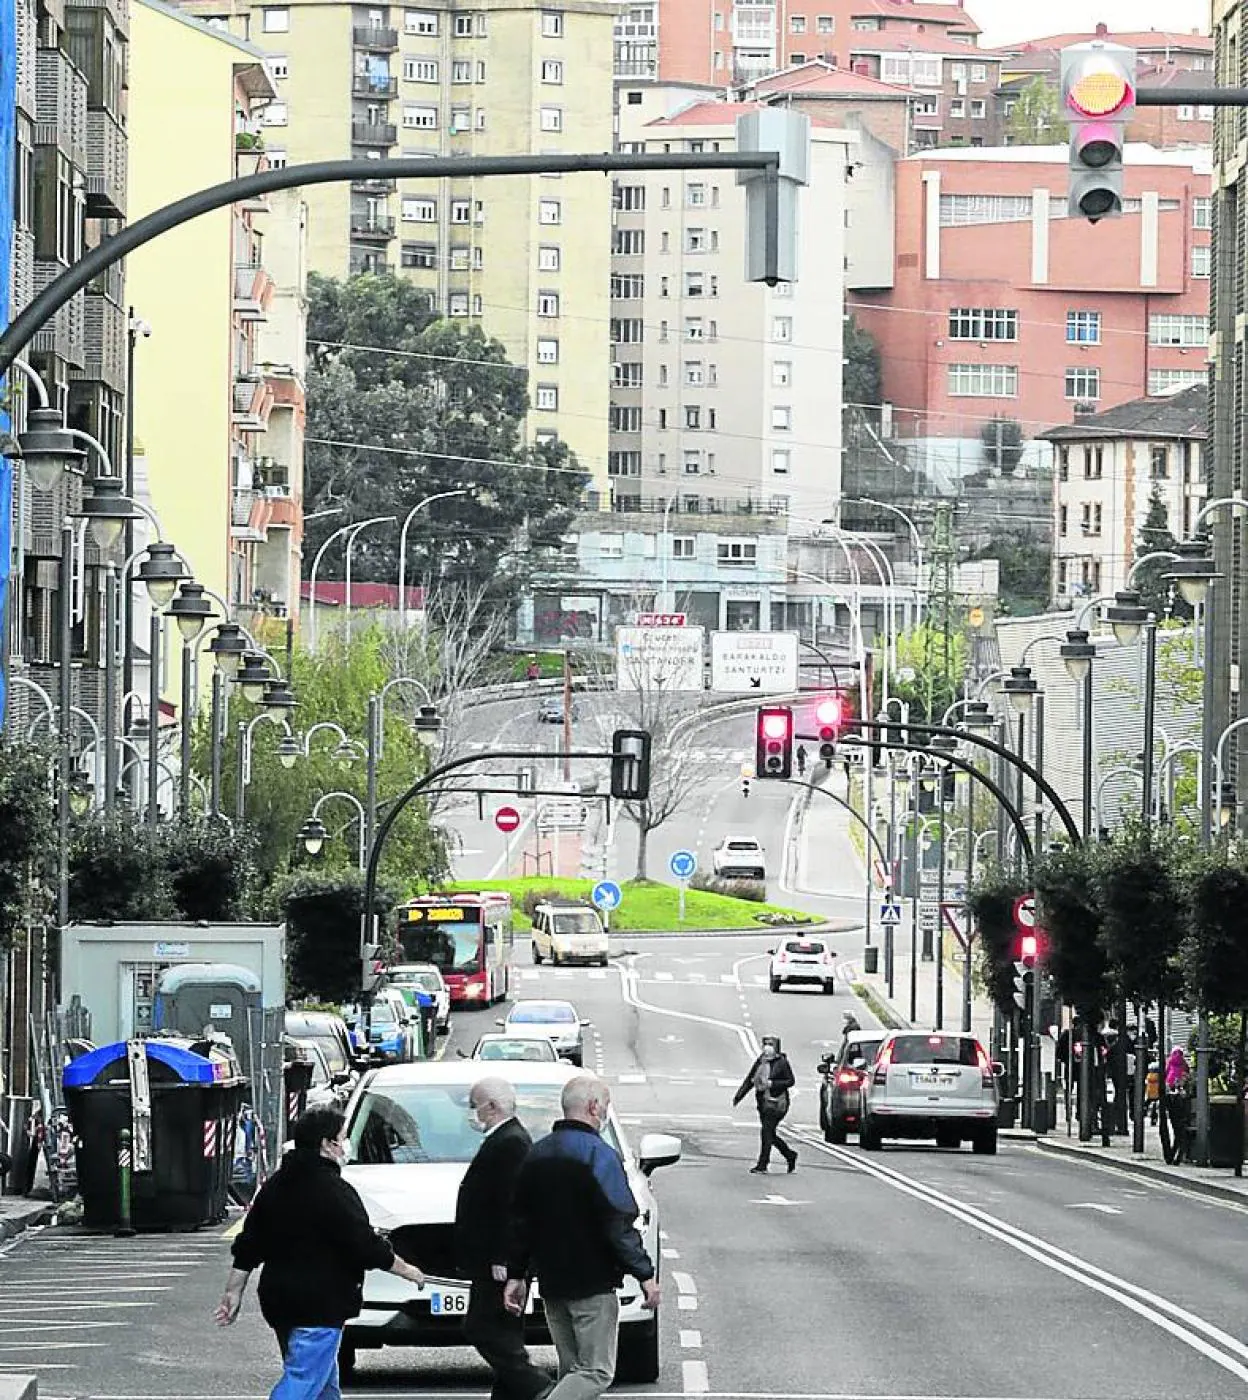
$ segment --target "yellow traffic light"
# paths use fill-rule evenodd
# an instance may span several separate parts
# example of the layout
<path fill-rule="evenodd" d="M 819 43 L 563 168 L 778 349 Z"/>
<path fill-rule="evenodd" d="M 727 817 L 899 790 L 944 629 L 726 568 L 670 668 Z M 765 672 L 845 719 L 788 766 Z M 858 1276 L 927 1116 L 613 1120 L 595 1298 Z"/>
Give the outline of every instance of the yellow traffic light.
<path fill-rule="evenodd" d="M 1123 163 L 1126 127 L 1135 106 L 1136 50 L 1098 40 L 1065 48 L 1061 55 L 1061 82 L 1063 109 L 1070 128 L 1068 213 L 1094 223 L 1103 217 L 1121 214 L 1123 205 Z"/>

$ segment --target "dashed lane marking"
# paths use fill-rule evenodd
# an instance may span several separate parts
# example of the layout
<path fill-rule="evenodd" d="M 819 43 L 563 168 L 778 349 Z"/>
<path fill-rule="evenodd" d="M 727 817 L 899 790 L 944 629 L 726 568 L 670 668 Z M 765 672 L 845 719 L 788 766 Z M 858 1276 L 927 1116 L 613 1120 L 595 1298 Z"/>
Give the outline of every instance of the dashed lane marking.
<path fill-rule="evenodd" d="M 588 975 L 590 980 L 605 980 L 607 976 L 607 972 L 605 968 L 591 969 Z"/>
<path fill-rule="evenodd" d="M 674 980 L 674 976 L 671 972 L 657 971 L 654 975 L 653 981 L 667 981 L 669 982 Z"/>
<path fill-rule="evenodd" d="M 700 1331 L 685 1329 L 681 1329 L 679 1333 L 679 1345 L 685 1349 L 700 1349 L 702 1345 L 702 1336 Z"/>
<path fill-rule="evenodd" d="M 668 1246 L 663 1246 L 661 1250 L 661 1258 L 667 1261 L 678 1261 L 681 1257 L 680 1252 L 676 1249 Z"/>
<path fill-rule="evenodd" d="M 706 1362 L 701 1360 L 687 1360 L 682 1362 L 682 1385 L 684 1394 L 693 1394 L 704 1395 L 709 1392 L 709 1376 Z"/>
<path fill-rule="evenodd" d="M 698 1299 L 695 1295 L 680 1294 L 677 1299 L 677 1303 L 679 1311 L 696 1311 L 698 1307 Z"/>
<path fill-rule="evenodd" d="M 617 1082 L 622 1085 L 629 1084 L 633 1085 L 644 1084 L 648 1081 L 645 1073 L 627 1073 L 617 1076 Z"/>
<path fill-rule="evenodd" d="M 691 1275 L 680 1271 L 674 1271 L 671 1276 L 680 1294 L 697 1294 L 697 1288 Z"/>
<path fill-rule="evenodd" d="M 721 973 L 720 980 L 723 983 L 731 985 L 739 985 L 738 980 L 734 974 L 730 973 Z"/>

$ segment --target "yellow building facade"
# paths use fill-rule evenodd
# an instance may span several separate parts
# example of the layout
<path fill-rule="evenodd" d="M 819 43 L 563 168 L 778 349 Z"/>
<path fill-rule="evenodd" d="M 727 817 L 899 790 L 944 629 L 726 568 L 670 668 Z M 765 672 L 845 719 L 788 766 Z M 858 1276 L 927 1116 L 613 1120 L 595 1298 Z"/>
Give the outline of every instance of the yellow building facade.
<path fill-rule="evenodd" d="M 349 5 L 337 0 L 299 0 L 283 6 L 237 0 L 187 0 L 185 7 L 264 49 L 278 94 L 264 116 L 265 149 L 272 164 L 393 156 L 504 155 L 609 151 L 613 146 L 612 26 L 617 6 L 605 0 L 424 0 L 409 6 Z M 361 181 L 307 188 L 309 266 L 327 276 L 393 270 L 428 288 L 433 306 L 448 318 L 477 323 L 529 372 L 532 438 L 562 437 L 605 489 L 610 361 L 609 316 L 611 186 L 602 176 L 504 177 L 465 181 Z"/>

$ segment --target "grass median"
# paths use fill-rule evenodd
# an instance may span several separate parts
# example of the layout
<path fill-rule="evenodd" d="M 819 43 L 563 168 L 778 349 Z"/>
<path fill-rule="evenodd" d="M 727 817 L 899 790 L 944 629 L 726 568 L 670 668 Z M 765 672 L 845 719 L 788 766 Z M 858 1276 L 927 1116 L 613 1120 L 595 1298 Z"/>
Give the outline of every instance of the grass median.
<path fill-rule="evenodd" d="M 686 893 L 685 920 L 679 920 L 679 887 L 655 881 L 632 881 L 622 884 L 622 904 L 610 914 L 611 931 L 667 931 L 757 928 L 764 932 L 775 926 L 760 920 L 759 916 L 773 915 L 780 919 L 791 918 L 795 926 L 816 921 L 804 911 L 689 888 Z M 524 896 L 531 892 L 547 892 L 559 898 L 589 901 L 594 882 L 584 879 L 529 877 L 516 879 L 460 882 L 449 887 L 453 889 L 504 889 L 512 895 L 516 931 L 528 931 L 531 922 L 523 909 Z"/>

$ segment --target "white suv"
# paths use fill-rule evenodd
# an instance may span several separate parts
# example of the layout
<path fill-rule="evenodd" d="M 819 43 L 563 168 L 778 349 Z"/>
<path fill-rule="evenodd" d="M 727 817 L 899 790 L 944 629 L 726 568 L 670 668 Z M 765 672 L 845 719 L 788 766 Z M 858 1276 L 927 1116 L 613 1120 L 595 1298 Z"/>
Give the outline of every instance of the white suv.
<path fill-rule="evenodd" d="M 772 952 L 769 980 L 769 988 L 772 993 L 778 993 L 784 985 L 819 985 L 826 996 L 835 992 L 835 954 L 824 939 L 812 937 L 792 937 L 781 942 Z"/>
<path fill-rule="evenodd" d="M 714 874 L 725 878 L 738 878 L 762 880 L 766 879 L 766 861 L 764 848 L 756 839 L 745 837 L 725 837 L 714 850 L 712 858 Z"/>
<path fill-rule="evenodd" d="M 883 1138 L 935 1139 L 937 1146 L 956 1148 L 969 1139 L 976 1154 L 996 1154 L 1001 1065 L 992 1062 L 974 1035 L 952 1032 L 900 1031 L 887 1034 L 861 1083 L 860 1147 L 868 1151 L 880 1149 Z"/>

